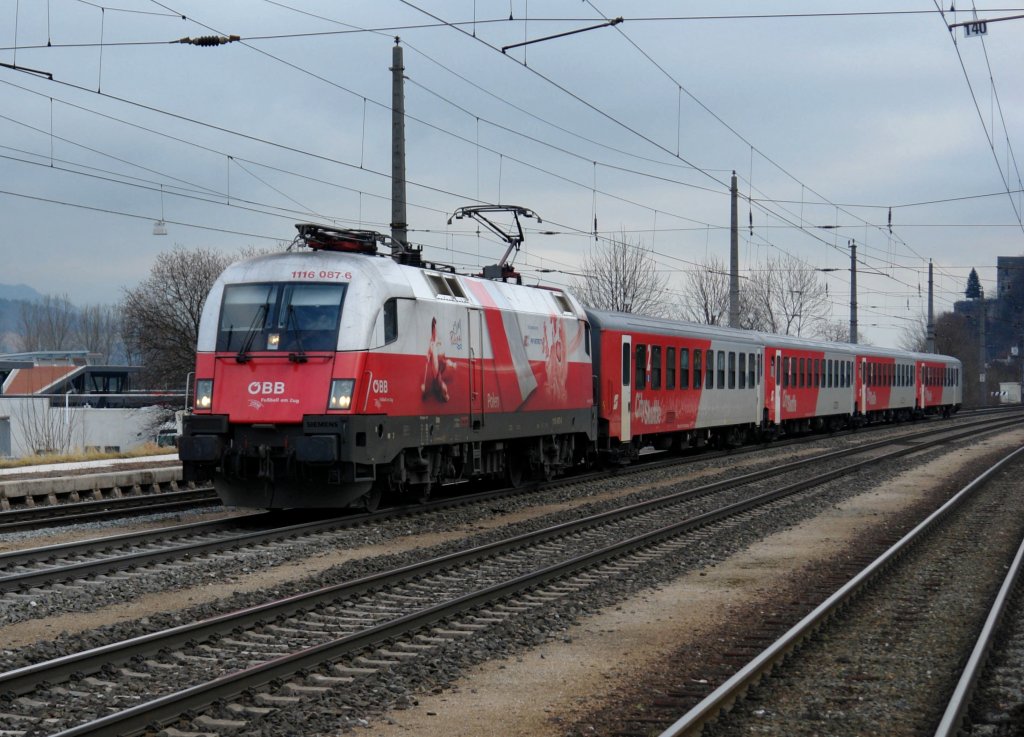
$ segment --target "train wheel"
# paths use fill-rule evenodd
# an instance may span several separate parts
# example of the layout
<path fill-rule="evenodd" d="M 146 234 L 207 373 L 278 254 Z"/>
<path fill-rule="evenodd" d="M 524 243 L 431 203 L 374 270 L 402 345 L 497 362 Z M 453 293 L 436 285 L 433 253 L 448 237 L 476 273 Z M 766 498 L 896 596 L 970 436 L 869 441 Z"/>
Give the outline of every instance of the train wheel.
<path fill-rule="evenodd" d="M 375 512 L 378 508 L 383 495 L 382 489 L 374 487 L 360 498 L 358 503 L 366 512 L 370 513 Z"/>
<path fill-rule="evenodd" d="M 525 461 L 522 454 L 514 447 L 508 447 L 505 452 L 504 463 L 504 469 L 505 481 L 509 487 L 518 489 L 523 485 L 524 479 L 523 469 Z"/>

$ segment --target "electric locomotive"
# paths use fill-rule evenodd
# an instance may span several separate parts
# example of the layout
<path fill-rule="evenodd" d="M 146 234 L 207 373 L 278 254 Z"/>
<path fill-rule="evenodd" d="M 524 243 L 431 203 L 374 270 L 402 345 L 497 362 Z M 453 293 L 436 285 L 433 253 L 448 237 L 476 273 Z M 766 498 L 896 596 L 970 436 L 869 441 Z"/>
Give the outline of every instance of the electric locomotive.
<path fill-rule="evenodd" d="M 179 452 L 186 482 L 213 482 L 224 503 L 266 508 L 336 508 L 356 504 L 372 509 L 387 492 L 424 498 L 440 484 L 491 477 L 517 483 L 527 476 L 546 478 L 583 461 L 596 436 L 596 412 L 593 399 L 590 330 L 582 306 L 567 292 L 456 274 L 452 269 L 411 258 L 411 263 L 377 255 L 378 233 L 299 225 L 298 249 L 244 260 L 229 266 L 213 286 L 204 307 L 198 336 L 194 409 L 184 420 Z"/>

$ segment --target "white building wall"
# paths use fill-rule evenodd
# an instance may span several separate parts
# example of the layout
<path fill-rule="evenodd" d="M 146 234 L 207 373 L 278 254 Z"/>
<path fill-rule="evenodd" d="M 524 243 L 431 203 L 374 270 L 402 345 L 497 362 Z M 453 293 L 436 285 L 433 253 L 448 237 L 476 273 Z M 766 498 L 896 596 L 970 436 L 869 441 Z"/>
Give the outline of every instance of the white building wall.
<path fill-rule="evenodd" d="M 11 442 L 11 456 L 17 458 L 45 450 L 60 452 L 79 452 L 89 448 L 116 448 L 122 451 L 131 450 L 145 443 L 154 441 L 159 426 L 173 414 L 159 407 L 151 407 L 132 409 L 106 409 L 51 406 L 48 399 L 27 397 L 0 397 L 0 417 L 8 420 Z"/>

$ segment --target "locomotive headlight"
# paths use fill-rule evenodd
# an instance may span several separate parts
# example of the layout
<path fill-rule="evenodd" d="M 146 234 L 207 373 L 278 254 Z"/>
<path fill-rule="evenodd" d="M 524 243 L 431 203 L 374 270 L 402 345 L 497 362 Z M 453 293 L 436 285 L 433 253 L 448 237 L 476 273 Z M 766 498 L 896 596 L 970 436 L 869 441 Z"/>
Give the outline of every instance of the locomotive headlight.
<path fill-rule="evenodd" d="M 195 408 L 200 409 L 210 409 L 212 405 L 213 383 L 213 379 L 197 379 L 195 387 Z"/>
<path fill-rule="evenodd" d="M 354 388 L 354 379 L 333 379 L 331 383 L 328 409 L 339 410 L 346 410 L 350 408 L 352 395 Z"/>

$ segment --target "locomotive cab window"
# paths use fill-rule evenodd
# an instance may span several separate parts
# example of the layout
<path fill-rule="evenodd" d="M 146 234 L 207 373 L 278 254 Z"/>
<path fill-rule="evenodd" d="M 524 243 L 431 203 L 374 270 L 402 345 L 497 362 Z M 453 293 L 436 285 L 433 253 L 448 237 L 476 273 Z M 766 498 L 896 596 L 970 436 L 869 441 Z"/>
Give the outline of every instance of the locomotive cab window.
<path fill-rule="evenodd" d="M 224 290 L 217 339 L 217 351 L 245 354 L 251 351 L 285 351 L 296 352 L 336 350 L 338 330 L 346 285 L 317 283 L 228 284 Z"/>
<path fill-rule="evenodd" d="M 384 336 L 385 344 L 391 343 L 398 339 L 398 316 L 397 299 L 392 298 L 385 301 L 383 306 Z"/>

